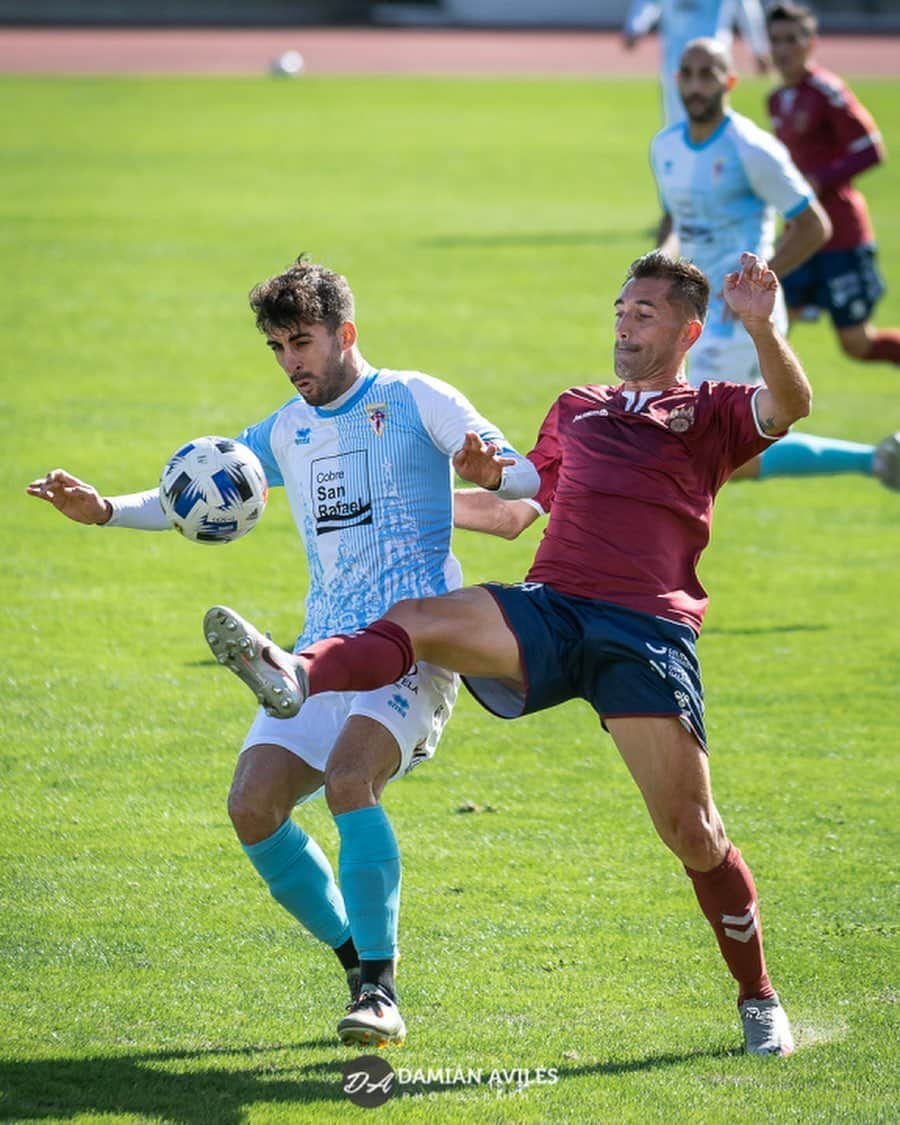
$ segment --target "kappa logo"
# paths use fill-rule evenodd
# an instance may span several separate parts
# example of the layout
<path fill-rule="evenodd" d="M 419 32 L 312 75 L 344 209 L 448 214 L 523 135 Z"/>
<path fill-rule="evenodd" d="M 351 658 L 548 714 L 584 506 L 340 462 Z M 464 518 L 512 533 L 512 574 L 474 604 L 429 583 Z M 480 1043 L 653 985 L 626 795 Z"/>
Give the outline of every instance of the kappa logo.
<path fill-rule="evenodd" d="M 674 433 L 683 433 L 690 429 L 694 422 L 695 410 L 694 405 L 677 407 L 670 411 L 667 420 L 667 426 Z"/>
<path fill-rule="evenodd" d="M 386 403 L 374 403 L 370 404 L 366 404 L 365 409 L 369 424 L 376 436 L 380 437 L 383 435 L 388 415 L 388 409 Z"/>
<path fill-rule="evenodd" d="M 602 417 L 607 417 L 609 413 L 608 409 L 602 408 L 586 411 L 576 415 L 572 418 L 573 423 L 595 416 Z"/>
<path fill-rule="evenodd" d="M 311 439 L 311 428 L 299 428 L 295 432 L 294 439 L 294 443 L 296 446 L 309 444 Z"/>

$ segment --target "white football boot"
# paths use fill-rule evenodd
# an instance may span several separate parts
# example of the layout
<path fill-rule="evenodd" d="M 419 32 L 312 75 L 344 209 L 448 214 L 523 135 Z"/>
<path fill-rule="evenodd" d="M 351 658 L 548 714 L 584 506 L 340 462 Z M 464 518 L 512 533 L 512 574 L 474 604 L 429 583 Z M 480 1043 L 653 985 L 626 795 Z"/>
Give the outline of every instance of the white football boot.
<path fill-rule="evenodd" d="M 748 999 L 738 1006 L 742 1022 L 746 1050 L 749 1054 L 788 1056 L 794 1052 L 794 1042 L 788 1018 L 776 995 L 766 1000 Z"/>
<path fill-rule="evenodd" d="M 343 1044 L 349 1046 L 362 1046 L 384 1047 L 389 1044 L 402 1045 L 406 1036 L 406 1027 L 395 1001 L 375 983 L 366 982 L 361 985 L 358 997 L 348 1006 L 347 1014 L 338 1024 L 338 1034 Z"/>
<path fill-rule="evenodd" d="M 873 475 L 887 487 L 894 490 L 900 490 L 900 430 L 886 437 L 877 447 L 874 453 L 872 467 Z"/>
<path fill-rule="evenodd" d="M 248 686 L 268 713 L 274 717 L 287 718 L 296 715 L 309 693 L 308 680 L 300 662 L 279 647 L 234 611 L 224 606 L 214 606 L 204 615 L 204 635 L 211 650 L 219 663 L 229 668 Z"/>

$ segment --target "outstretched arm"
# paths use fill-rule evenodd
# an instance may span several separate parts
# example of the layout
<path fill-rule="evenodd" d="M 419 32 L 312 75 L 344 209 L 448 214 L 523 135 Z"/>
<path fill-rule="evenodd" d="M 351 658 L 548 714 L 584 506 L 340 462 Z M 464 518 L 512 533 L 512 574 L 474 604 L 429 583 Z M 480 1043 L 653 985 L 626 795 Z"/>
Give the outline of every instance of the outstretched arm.
<path fill-rule="evenodd" d="M 34 480 L 26 488 L 27 494 L 51 503 L 61 514 L 78 523 L 98 525 L 107 523 L 112 515 L 112 506 L 97 491 L 92 485 L 77 478 L 63 469 L 54 469 L 44 477 Z"/>
<path fill-rule="evenodd" d="M 94 487 L 62 469 L 54 469 L 43 478 L 32 481 L 26 488 L 27 494 L 48 502 L 69 519 L 82 524 L 119 526 L 152 531 L 170 530 L 171 526 L 162 510 L 157 487 L 136 494 L 108 497 L 101 496 Z"/>
<path fill-rule="evenodd" d="M 525 500 L 504 500 L 493 492 L 480 489 L 456 489 L 454 493 L 454 527 L 498 536 L 510 540 L 514 539 L 536 520 L 541 513 L 537 506 Z"/>
<path fill-rule="evenodd" d="M 741 270 L 726 276 L 723 291 L 725 300 L 753 340 L 765 386 L 755 398 L 758 423 L 765 433 L 774 435 L 782 432 L 798 419 L 811 413 L 812 389 L 797 357 L 771 320 L 779 285 L 775 272 L 762 259 L 746 251 L 741 257 Z"/>

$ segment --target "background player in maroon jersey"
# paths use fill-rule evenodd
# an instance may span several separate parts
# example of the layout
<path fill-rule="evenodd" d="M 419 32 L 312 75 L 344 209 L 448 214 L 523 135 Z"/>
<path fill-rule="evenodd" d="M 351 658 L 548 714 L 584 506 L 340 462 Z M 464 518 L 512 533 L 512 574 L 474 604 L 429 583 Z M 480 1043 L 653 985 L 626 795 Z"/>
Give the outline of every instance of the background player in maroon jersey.
<path fill-rule="evenodd" d="M 712 798 L 703 720 L 703 692 L 695 645 L 708 599 L 695 570 L 708 539 L 714 496 L 739 465 L 758 453 L 810 410 L 811 388 L 796 357 L 771 320 L 779 282 L 756 255 L 743 254 L 740 271 L 725 278 L 726 299 L 755 343 L 764 385 L 707 382 L 695 389 L 684 378 L 684 358 L 702 331 L 710 285 L 697 266 L 655 250 L 633 263 L 615 305 L 615 369 L 621 383 L 571 388 L 552 406 L 530 457 L 541 476 L 537 502 L 551 517 L 525 583 L 464 588 L 442 597 L 401 601 L 378 621 L 353 635 L 327 638 L 295 656 L 285 653 L 231 610 L 215 606 L 205 617 L 206 638 L 218 660 L 236 673 L 274 714 L 292 714 L 310 693 L 369 689 L 393 682 L 421 659 L 461 671 L 474 696 L 493 713 L 510 718 L 580 697 L 593 704 L 638 785 L 660 837 L 683 863 L 734 979 L 747 1050 L 754 1054 L 788 1055 L 794 1049 L 789 1023 L 766 972 L 754 882 L 739 852 L 730 841 Z M 537 517 L 534 505 L 475 490 L 459 496 L 457 524 L 513 537 Z"/>
<path fill-rule="evenodd" d="M 842 79 L 812 61 L 818 21 L 808 6 L 784 2 L 769 9 L 766 16 L 774 63 L 784 83 L 769 95 L 768 108 L 775 133 L 790 152 L 795 163 L 816 192 L 833 225 L 830 242 L 805 263 L 782 279 L 789 312 L 796 318 L 807 308 L 828 310 L 844 353 L 857 360 L 900 363 L 900 329 L 877 330 L 869 319 L 885 288 L 878 270 L 874 232 L 865 199 L 853 183 L 854 177 L 884 161 L 883 140 L 872 116 Z"/>

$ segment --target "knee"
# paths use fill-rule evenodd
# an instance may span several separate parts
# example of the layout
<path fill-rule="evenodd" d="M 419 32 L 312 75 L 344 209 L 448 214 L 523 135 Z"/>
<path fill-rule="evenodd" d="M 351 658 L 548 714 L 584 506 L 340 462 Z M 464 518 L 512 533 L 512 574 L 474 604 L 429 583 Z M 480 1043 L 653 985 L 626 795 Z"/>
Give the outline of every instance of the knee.
<path fill-rule="evenodd" d="M 373 781 L 366 773 L 351 763 L 340 763 L 325 769 L 325 798 L 332 815 L 336 815 L 377 804 Z"/>
<path fill-rule="evenodd" d="M 393 604 L 385 615 L 385 618 L 400 626 L 413 636 L 423 628 L 429 622 L 429 615 L 426 603 L 421 599 L 404 599 Z"/>
<path fill-rule="evenodd" d="M 661 834 L 664 842 L 686 867 L 700 871 L 709 870 L 721 863 L 727 853 L 728 843 L 726 832 L 719 816 L 699 806 L 681 809 L 672 816 Z"/>
<path fill-rule="evenodd" d="M 863 360 L 867 357 L 872 346 L 872 342 L 867 335 L 856 335 L 847 337 L 841 336 L 839 340 L 841 348 L 844 354 L 850 358 L 858 360 Z"/>
<path fill-rule="evenodd" d="M 248 789 L 233 787 L 228 796 L 227 809 L 236 833 L 240 841 L 246 845 L 258 843 L 272 835 L 284 821 L 289 813 L 277 808 L 260 794 Z"/>

